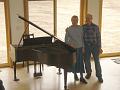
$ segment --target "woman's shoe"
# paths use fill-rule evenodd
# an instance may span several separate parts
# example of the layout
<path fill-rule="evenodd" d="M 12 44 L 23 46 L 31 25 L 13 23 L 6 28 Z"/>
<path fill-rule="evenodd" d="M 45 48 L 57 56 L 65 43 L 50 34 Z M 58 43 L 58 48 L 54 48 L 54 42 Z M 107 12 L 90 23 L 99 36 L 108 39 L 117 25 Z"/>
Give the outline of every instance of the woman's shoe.
<path fill-rule="evenodd" d="M 91 73 L 86 73 L 88 74 L 84 77 L 87 79 L 90 79 L 91 75 Z"/>
<path fill-rule="evenodd" d="M 87 82 L 84 78 L 80 78 L 80 82 L 87 84 Z"/>
<path fill-rule="evenodd" d="M 76 81 L 80 80 L 79 79 L 77 75 L 78 74 L 75 74 L 74 79 Z"/>

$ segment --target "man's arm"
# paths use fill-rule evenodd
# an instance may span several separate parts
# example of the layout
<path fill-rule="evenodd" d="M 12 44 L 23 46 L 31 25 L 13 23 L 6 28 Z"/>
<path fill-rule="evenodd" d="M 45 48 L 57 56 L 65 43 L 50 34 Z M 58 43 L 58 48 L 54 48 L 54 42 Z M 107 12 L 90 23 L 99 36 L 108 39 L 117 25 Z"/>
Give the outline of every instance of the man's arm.
<path fill-rule="evenodd" d="M 96 32 L 97 38 L 97 43 L 99 50 L 100 55 L 103 51 L 101 48 L 101 35 L 98 25 L 97 27 L 97 34 Z"/>
<path fill-rule="evenodd" d="M 99 30 L 99 27 L 97 25 L 96 29 L 97 33 L 96 31 L 97 44 L 100 49 L 101 47 L 101 34 Z"/>

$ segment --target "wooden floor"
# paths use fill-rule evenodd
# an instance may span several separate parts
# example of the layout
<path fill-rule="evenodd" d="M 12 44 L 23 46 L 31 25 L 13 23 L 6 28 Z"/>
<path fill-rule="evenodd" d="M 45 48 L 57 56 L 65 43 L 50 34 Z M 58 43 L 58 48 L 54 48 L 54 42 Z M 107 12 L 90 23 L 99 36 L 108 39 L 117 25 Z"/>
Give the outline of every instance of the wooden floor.
<path fill-rule="evenodd" d="M 38 78 L 34 78 L 33 75 L 33 66 L 30 66 L 30 72 L 28 73 L 26 72 L 26 68 L 18 68 L 17 71 L 17 75 L 20 80 L 20 81 L 17 82 L 13 81 L 13 69 L 11 68 L 1 68 L 0 77 L 2 79 L 6 90 L 64 90 L 63 82 L 64 82 L 63 76 L 63 72 L 61 75 L 57 75 L 58 69 L 57 69 L 54 67 L 52 67 L 44 66 L 44 69 L 43 76 Z M 88 80 L 88 84 L 83 84 L 78 81 L 74 83 L 73 74 L 71 73 L 68 74 L 68 88 L 71 90 L 120 90 L 120 64 L 117 64 L 112 61 L 111 58 L 103 58 L 99 61 L 101 61 L 101 63 L 103 75 L 104 82 L 101 85 L 97 80 L 97 79 L 95 75 L 94 63 L 92 61 L 92 66 L 93 70 L 92 77 Z"/>

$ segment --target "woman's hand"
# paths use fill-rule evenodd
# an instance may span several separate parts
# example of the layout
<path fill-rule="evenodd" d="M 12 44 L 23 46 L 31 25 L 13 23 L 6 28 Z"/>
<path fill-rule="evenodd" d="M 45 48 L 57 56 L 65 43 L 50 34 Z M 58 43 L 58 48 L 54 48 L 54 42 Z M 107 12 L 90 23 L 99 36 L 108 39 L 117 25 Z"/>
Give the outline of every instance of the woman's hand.
<path fill-rule="evenodd" d="M 85 53 L 85 48 L 82 48 L 82 53 Z"/>

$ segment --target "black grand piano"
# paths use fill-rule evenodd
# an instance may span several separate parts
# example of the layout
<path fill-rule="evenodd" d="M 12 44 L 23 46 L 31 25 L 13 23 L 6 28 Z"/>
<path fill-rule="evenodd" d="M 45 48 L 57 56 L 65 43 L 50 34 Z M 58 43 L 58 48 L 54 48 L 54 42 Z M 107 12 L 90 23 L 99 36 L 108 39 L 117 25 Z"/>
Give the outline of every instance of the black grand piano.
<path fill-rule="evenodd" d="M 10 45 L 11 48 L 10 55 L 13 62 L 14 70 L 14 80 L 16 81 L 18 80 L 16 74 L 16 63 L 19 62 L 28 60 L 31 61 L 38 61 L 42 64 L 46 64 L 50 66 L 55 66 L 55 67 L 64 69 L 64 86 L 65 90 L 67 89 L 67 72 L 69 68 L 73 65 L 74 58 L 75 48 L 72 47 L 62 41 L 55 36 L 46 31 L 30 21 L 21 16 L 17 16 L 21 19 L 42 31 L 49 35 L 49 37 L 43 37 L 31 38 L 27 38 L 23 40 L 23 45 Z M 54 40 L 54 41 L 52 40 L 53 38 Z"/>

